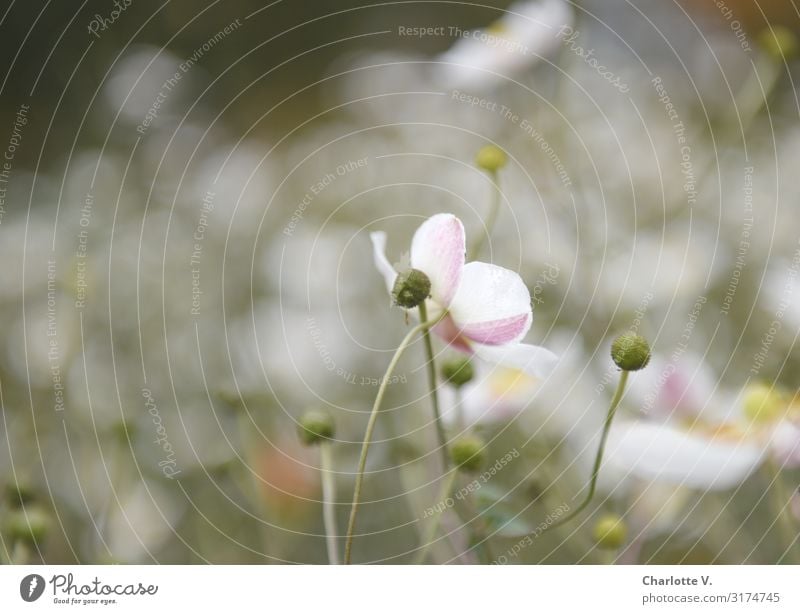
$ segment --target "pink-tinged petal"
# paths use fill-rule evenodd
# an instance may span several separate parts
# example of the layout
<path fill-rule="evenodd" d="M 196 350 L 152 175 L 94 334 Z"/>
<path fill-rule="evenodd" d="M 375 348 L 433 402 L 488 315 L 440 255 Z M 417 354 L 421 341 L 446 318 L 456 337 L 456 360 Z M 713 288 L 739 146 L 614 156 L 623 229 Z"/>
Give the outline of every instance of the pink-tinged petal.
<path fill-rule="evenodd" d="M 800 426 L 788 420 L 781 420 L 776 426 L 773 431 L 770 442 L 773 456 L 778 464 L 782 467 L 787 469 L 800 467 Z"/>
<path fill-rule="evenodd" d="M 425 273 L 431 280 L 431 296 L 436 302 L 444 307 L 448 307 L 458 287 L 465 261 L 465 233 L 461 221 L 452 214 L 437 214 L 425 221 L 414 234 L 411 249 L 411 266 Z"/>
<path fill-rule="evenodd" d="M 501 345 L 517 341 L 525 335 L 530 328 L 532 315 L 528 313 L 493 321 L 464 325 L 461 330 L 464 336 L 475 342 L 490 345 Z"/>
<path fill-rule="evenodd" d="M 391 294 L 394 284 L 398 274 L 389 262 L 385 254 L 387 236 L 385 232 L 374 232 L 369 235 L 373 245 L 374 264 L 385 280 L 387 291 Z"/>
<path fill-rule="evenodd" d="M 472 343 L 471 347 L 477 356 L 487 361 L 501 366 L 519 370 L 535 378 L 544 379 L 550 375 L 558 363 L 558 357 L 552 352 L 542 347 L 527 344 L 517 343 L 499 346 Z"/>
<path fill-rule="evenodd" d="M 721 403 L 720 395 L 717 389 L 716 376 L 700 356 L 687 351 L 677 362 L 667 357 L 654 354 L 647 368 L 631 374 L 626 394 L 632 405 L 636 406 L 647 415 L 655 418 L 682 417 L 690 421 L 701 415 L 705 421 L 718 422 L 726 421 L 726 417 L 717 408 Z"/>
<path fill-rule="evenodd" d="M 516 272 L 491 264 L 479 262 L 471 262 L 464 266 L 459 287 L 450 305 L 450 311 L 456 324 L 466 336 L 479 343 L 494 345 L 509 343 L 521 340 L 529 330 L 532 320 L 531 300 L 529 290 Z"/>
<path fill-rule="evenodd" d="M 605 464 L 625 473 L 642 479 L 699 489 L 720 490 L 732 488 L 744 481 L 762 462 L 764 454 L 763 448 L 746 440 L 711 437 L 681 430 L 667 423 L 621 421 L 613 425 L 609 435 Z"/>
<path fill-rule="evenodd" d="M 446 343 L 454 349 L 471 354 L 472 350 L 469 344 L 462 334 L 461 330 L 456 327 L 451 317 L 447 315 L 444 319 L 433 327 L 432 331 L 436 334 Z"/>

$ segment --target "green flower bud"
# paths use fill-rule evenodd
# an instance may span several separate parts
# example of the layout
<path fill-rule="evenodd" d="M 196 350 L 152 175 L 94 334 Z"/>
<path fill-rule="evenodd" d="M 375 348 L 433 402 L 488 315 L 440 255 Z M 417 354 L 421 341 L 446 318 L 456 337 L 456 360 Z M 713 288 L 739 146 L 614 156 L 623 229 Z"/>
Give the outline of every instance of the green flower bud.
<path fill-rule="evenodd" d="M 650 361 L 651 353 L 649 344 L 645 338 L 635 333 L 623 333 L 613 342 L 611 350 L 611 355 L 614 362 L 619 368 L 625 371 L 636 371 L 645 368 Z"/>
<path fill-rule="evenodd" d="M 459 388 L 471 381 L 474 376 L 474 370 L 471 361 L 466 356 L 448 361 L 443 364 L 441 369 L 442 377 L 449 383 L 455 387 Z"/>
<path fill-rule="evenodd" d="M 771 29 L 767 28 L 761 32 L 758 38 L 759 42 L 765 51 L 774 58 L 781 61 L 790 59 L 796 56 L 798 51 L 798 40 L 794 33 L 790 29 L 783 26 L 773 26 Z"/>
<path fill-rule="evenodd" d="M 612 550 L 617 550 L 623 546 L 627 537 L 627 527 L 623 521 L 619 516 L 613 514 L 609 514 L 601 517 L 595 524 L 593 528 L 593 538 L 599 547 Z"/>
<path fill-rule="evenodd" d="M 31 544 L 41 543 L 49 530 L 51 522 L 48 514 L 42 509 L 34 504 L 26 508 L 22 508 L 14 510 L 7 514 L 5 523 L 5 530 L 11 541 L 18 540 Z"/>
<path fill-rule="evenodd" d="M 476 156 L 476 162 L 477 166 L 489 172 L 495 172 L 506 165 L 507 161 L 507 157 L 504 151 L 495 145 L 486 145 L 479 150 Z"/>
<path fill-rule="evenodd" d="M 406 309 L 417 307 L 419 305 L 430 296 L 431 286 L 430 280 L 426 274 L 416 269 L 410 270 L 399 274 L 393 287 L 392 294 L 395 304 Z"/>
<path fill-rule="evenodd" d="M 306 413 L 300 418 L 298 431 L 301 441 L 307 445 L 313 445 L 319 443 L 324 440 L 328 440 L 333 438 L 335 430 L 333 421 L 330 415 L 321 411 L 312 410 Z"/>
<path fill-rule="evenodd" d="M 778 419 L 784 412 L 786 408 L 786 403 L 781 393 L 776 388 L 765 383 L 756 383 L 749 386 L 746 390 L 743 397 L 743 410 L 745 415 L 751 420 L 755 422 L 769 422 Z"/>
<path fill-rule="evenodd" d="M 535 503 L 539 501 L 545 494 L 547 489 L 541 482 L 541 481 L 535 478 L 531 478 L 526 485 L 526 492 L 531 501 Z"/>
<path fill-rule="evenodd" d="M 120 420 L 113 425 L 111 430 L 114 436 L 121 442 L 125 444 L 134 438 L 136 428 L 136 424 L 132 421 Z"/>
<path fill-rule="evenodd" d="M 10 507 L 17 508 L 31 502 L 35 499 L 35 494 L 30 484 L 21 479 L 16 483 L 7 484 L 4 489 L 4 498 L 8 503 Z"/>
<path fill-rule="evenodd" d="M 454 442 L 450 447 L 450 455 L 453 462 L 458 468 L 464 471 L 475 471 L 481 468 L 485 461 L 485 445 L 482 439 L 475 436 L 468 435 Z"/>

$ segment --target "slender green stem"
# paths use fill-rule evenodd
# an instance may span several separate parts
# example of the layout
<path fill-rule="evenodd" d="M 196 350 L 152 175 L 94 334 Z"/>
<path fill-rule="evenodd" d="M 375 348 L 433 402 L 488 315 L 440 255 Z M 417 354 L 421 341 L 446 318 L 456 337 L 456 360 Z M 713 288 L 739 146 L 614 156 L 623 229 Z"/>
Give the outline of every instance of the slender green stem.
<path fill-rule="evenodd" d="M 428 379 L 435 424 L 440 449 L 442 456 L 443 470 L 447 470 L 449 466 L 449 456 L 447 444 L 447 440 L 441 416 L 438 398 L 437 386 L 437 375 L 432 343 L 429 328 L 424 328 L 423 335 L 427 361 Z M 426 306 L 424 300 L 418 307 L 421 324 L 425 324 L 428 319 Z"/>
<path fill-rule="evenodd" d="M 790 510 L 791 495 L 786 488 L 781 475 L 780 468 L 773 460 L 768 460 L 764 465 L 769 481 L 768 488 L 771 501 L 777 516 L 777 520 L 780 525 L 783 538 L 788 542 L 784 555 L 788 560 L 787 562 L 794 564 L 800 563 L 798 552 L 800 545 L 798 531 Z"/>
<path fill-rule="evenodd" d="M 337 531 L 334 504 L 336 499 L 331 444 L 327 441 L 322 441 L 320 445 L 320 455 L 322 491 L 323 518 L 329 564 L 334 565 L 339 565 L 339 557 L 337 547 Z"/>
<path fill-rule="evenodd" d="M 783 74 L 783 65 L 771 59 L 756 66 L 755 70 L 761 69 L 761 74 L 751 73 L 745 83 L 736 94 L 735 99 L 736 104 L 733 116 L 735 123 L 740 123 L 743 135 L 747 132 L 753 122 L 768 104 L 771 95 Z"/>
<path fill-rule="evenodd" d="M 564 525 L 582 512 L 590 503 L 594 496 L 608 436 L 612 422 L 623 395 L 627 382 L 629 372 L 623 370 L 620 377 L 618 384 L 607 413 L 596 457 L 594 463 L 588 493 L 584 500 L 570 513 L 562 519 L 549 526 L 550 529 Z"/>
<path fill-rule="evenodd" d="M 471 530 L 471 542 L 478 547 L 479 559 L 481 564 L 491 564 L 494 559 L 493 552 L 489 540 L 489 529 L 485 520 L 481 516 L 479 512 L 475 506 L 474 511 L 476 518 L 473 522 Z"/>
<path fill-rule="evenodd" d="M 469 254 L 469 261 L 475 260 L 479 257 L 485 243 L 486 238 L 491 236 L 499 212 L 502 193 L 501 192 L 499 182 L 499 175 L 497 171 L 489 171 L 488 173 L 492 183 L 492 197 L 488 214 L 486 220 L 485 227 L 486 231 L 479 234 L 477 240 Z"/>
<path fill-rule="evenodd" d="M 353 537 L 368 453 L 379 410 L 391 376 L 399 361 L 402 354 L 416 335 L 427 330 L 438 322 L 444 315 L 444 311 L 440 317 L 430 322 L 422 322 L 411 330 L 401 342 L 396 351 L 380 384 L 367 425 L 359 462 L 345 544 L 344 564 L 350 564 Z"/>
<path fill-rule="evenodd" d="M 248 417 L 248 415 L 243 408 L 237 410 L 236 421 L 239 433 L 243 464 L 239 466 L 232 465 L 233 479 L 239 488 L 254 507 L 257 518 L 258 532 L 262 552 L 260 554 L 266 558 L 270 557 L 269 525 L 267 523 L 268 510 L 262 490 L 263 484 L 260 477 L 253 472 L 251 435 L 253 428 L 253 423 Z M 247 474 L 242 475 L 240 468 Z M 271 556 L 276 556 L 274 551 Z"/>
<path fill-rule="evenodd" d="M 12 565 L 23 565 L 29 563 L 30 554 L 30 550 L 23 540 L 17 539 L 12 548 L 12 553 L 10 559 Z"/>
<path fill-rule="evenodd" d="M 419 550 L 415 559 L 414 564 L 423 564 L 426 558 L 429 547 L 433 541 L 439 526 L 441 517 L 446 511 L 446 504 L 443 509 L 435 514 L 428 524 L 427 530 L 423 536 L 420 550 Z M 436 506 L 441 506 L 449 498 L 458 471 L 455 469 L 449 472 L 444 479 L 439 493 L 436 499 Z"/>
<path fill-rule="evenodd" d="M 456 422 L 458 429 L 462 431 L 465 429 L 466 425 L 465 411 L 463 405 L 463 396 L 460 386 L 454 386 L 453 389 L 456 417 Z"/>
<path fill-rule="evenodd" d="M 598 564 L 605 565 L 615 565 L 618 559 L 620 551 L 616 549 L 605 549 L 601 550 L 598 556 Z"/>

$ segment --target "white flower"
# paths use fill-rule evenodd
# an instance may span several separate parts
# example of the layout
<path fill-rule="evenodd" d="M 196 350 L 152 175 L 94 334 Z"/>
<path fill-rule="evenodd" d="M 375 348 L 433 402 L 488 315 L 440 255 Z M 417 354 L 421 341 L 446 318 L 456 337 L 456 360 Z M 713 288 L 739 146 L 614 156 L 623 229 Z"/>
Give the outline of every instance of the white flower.
<path fill-rule="evenodd" d="M 496 83 L 504 77 L 514 77 L 522 70 L 538 61 L 540 57 L 553 49 L 558 44 L 558 35 L 562 27 L 572 23 L 573 16 L 569 5 L 562 0 L 532 0 L 517 3 L 511 6 L 504 15 L 487 29 L 463 32 L 463 36 L 446 52 L 440 56 L 442 77 L 448 85 L 456 87 L 482 87 Z"/>
<path fill-rule="evenodd" d="M 765 461 L 770 458 L 781 467 L 800 467 L 800 413 L 798 407 L 775 388 L 762 384 L 749 384 L 736 399 L 719 401 L 725 397 L 715 390 L 704 371 L 687 369 L 673 363 L 664 363 L 654 397 L 655 408 L 647 412 L 654 418 L 638 420 L 621 420 L 615 423 L 609 435 L 606 463 L 609 467 L 640 478 L 699 489 L 717 490 L 731 488 L 741 483 Z"/>
<path fill-rule="evenodd" d="M 473 380 L 463 386 L 458 396 L 452 387 L 447 387 L 442 390 L 443 419 L 448 422 L 458 423 L 462 418 L 465 427 L 511 420 L 517 417 L 532 401 L 541 384 L 541 380 L 518 369 L 497 365 L 490 365 L 483 361 L 473 360 L 475 372 Z"/>
<path fill-rule="evenodd" d="M 521 343 L 532 323 L 532 311 L 529 291 L 517 273 L 495 265 L 481 262 L 465 263 L 465 234 L 461 220 L 450 214 L 436 214 L 422 224 L 413 237 L 410 258 L 411 266 L 427 275 L 431 283 L 431 296 L 426 302 L 429 318 L 435 319 L 445 312 L 444 319 L 432 329 L 452 347 L 468 354 L 474 354 L 486 361 L 522 371 L 534 377 L 546 378 L 558 361 L 553 353 L 541 347 Z M 371 234 L 376 266 L 385 279 L 387 290 L 391 293 L 398 274 L 385 256 L 386 233 L 376 232 Z"/>

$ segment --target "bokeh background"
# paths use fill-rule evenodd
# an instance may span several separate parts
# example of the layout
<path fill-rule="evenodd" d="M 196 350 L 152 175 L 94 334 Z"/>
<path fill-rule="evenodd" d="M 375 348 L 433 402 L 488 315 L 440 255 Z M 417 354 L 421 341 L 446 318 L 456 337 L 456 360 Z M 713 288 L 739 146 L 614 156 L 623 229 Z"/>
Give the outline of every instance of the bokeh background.
<path fill-rule="evenodd" d="M 703 389 L 692 399 L 688 384 L 660 411 L 632 386 L 620 416 L 633 421 L 690 405 L 694 423 L 716 423 L 703 412 L 735 409 L 754 384 L 777 391 L 791 419 L 799 373 L 800 295 L 797 291 L 800 136 L 794 39 L 800 19 L 792 1 L 540 0 L 542 24 L 528 32 L 514 14 L 537 3 L 416 1 L 388 3 L 338 1 L 49 2 L 30 0 L 0 7 L 2 196 L 0 212 L 0 402 L 1 551 L 13 562 L 325 563 L 319 449 L 300 444 L 296 420 L 309 408 L 323 409 L 337 422 L 333 452 L 337 523 L 345 527 L 364 427 L 380 378 L 407 327 L 372 263 L 370 231 L 387 231 L 390 260 L 403 266 L 414 229 L 428 216 L 444 211 L 460 216 L 472 241 L 482 232 L 494 185 L 473 160 L 480 147 L 495 143 L 510 159 L 498 176 L 503 204 L 482 259 L 519 271 L 534 295 L 534 324 L 528 339 L 560 354 L 560 366 L 547 381 L 506 381 L 488 369 L 470 428 L 485 437 L 490 464 L 513 450 L 514 460 L 443 516 L 443 535 L 430 550 L 432 562 L 585 563 L 772 563 L 789 561 L 798 529 L 797 472 L 785 458 L 729 482 L 706 485 L 654 476 L 620 460 L 602 473 L 599 495 L 584 517 L 519 547 L 522 538 L 583 492 L 617 374 L 607 352 L 614 336 L 633 327 L 653 344 L 653 375 L 669 363 Z M 355 545 L 356 562 L 406 563 L 414 559 L 425 509 L 434 504 L 441 477 L 420 343 L 404 355 L 378 424 Z M 518 22 L 532 52 L 517 55 L 454 35 L 452 28 L 498 35 Z M 609 512 L 625 519 L 626 544 L 611 553 L 596 546 L 591 533 L 596 520 Z M 575 49 L 589 50 L 617 78 L 615 86 Z M 403 28 L 444 28 L 444 34 L 410 35 Z M 570 43 L 556 36 L 562 24 L 579 33 Z M 638 388 L 665 386 L 640 377 Z M 475 525 L 489 544 L 474 544 Z"/>

